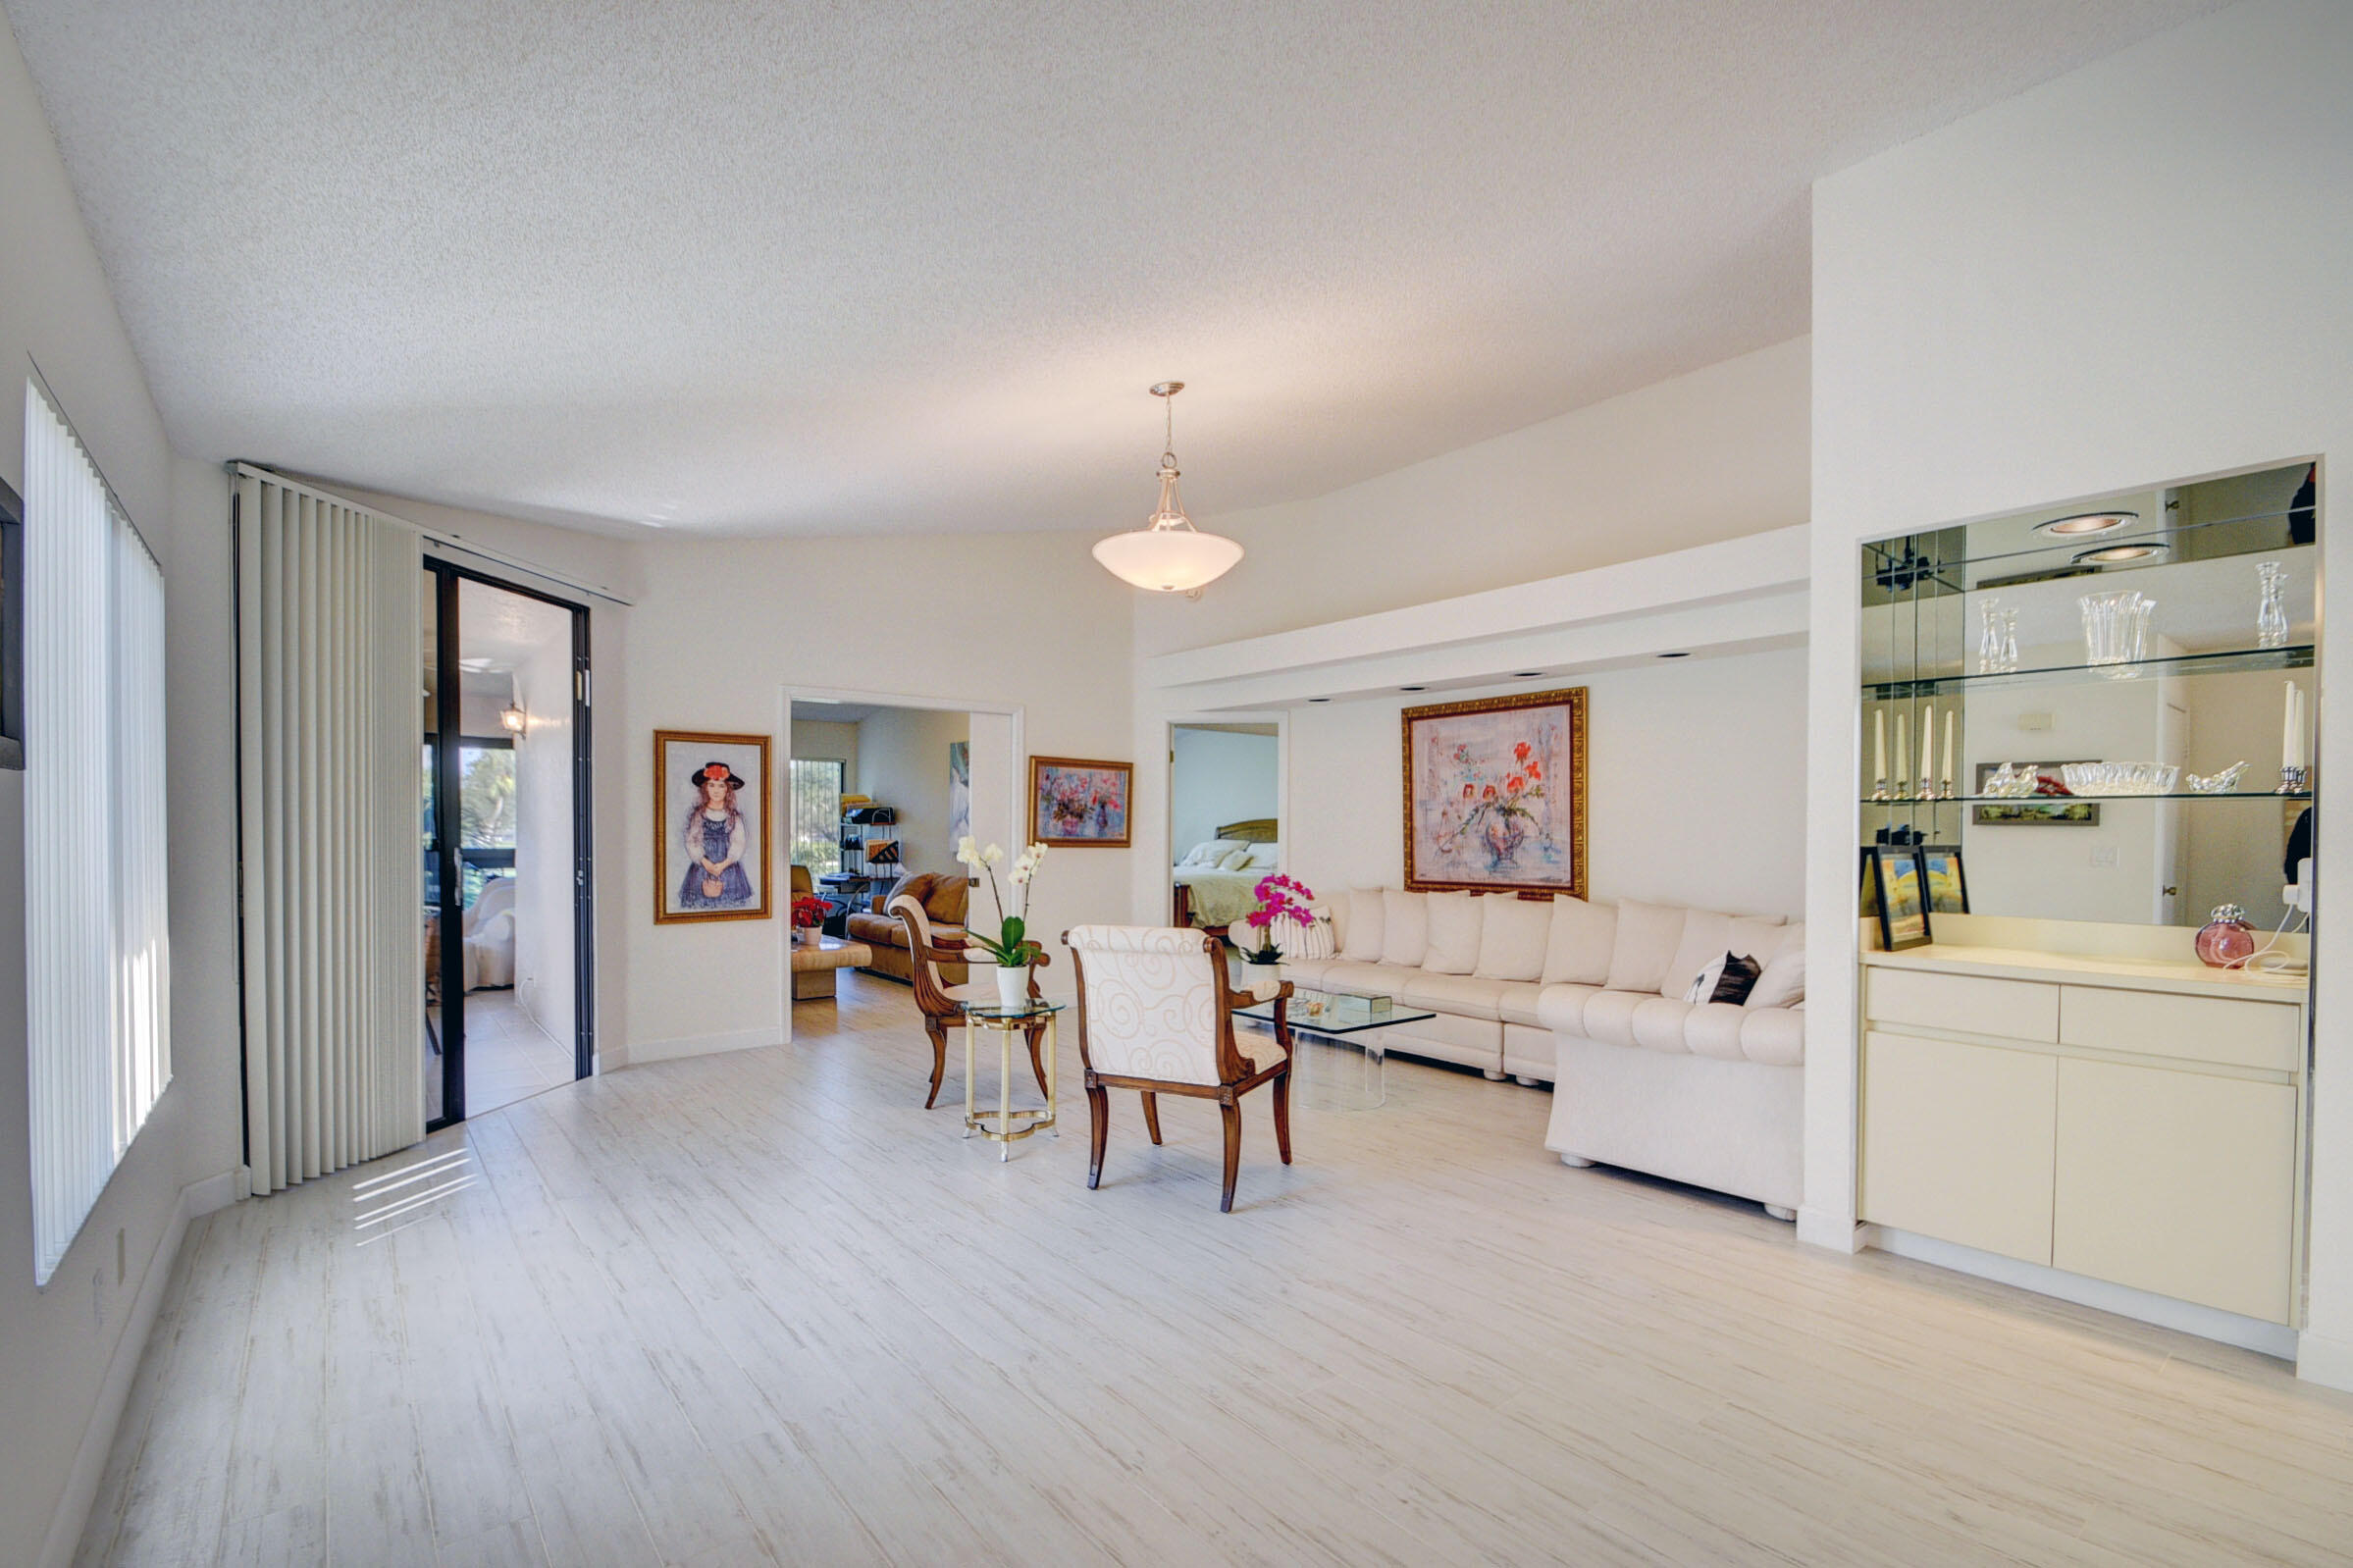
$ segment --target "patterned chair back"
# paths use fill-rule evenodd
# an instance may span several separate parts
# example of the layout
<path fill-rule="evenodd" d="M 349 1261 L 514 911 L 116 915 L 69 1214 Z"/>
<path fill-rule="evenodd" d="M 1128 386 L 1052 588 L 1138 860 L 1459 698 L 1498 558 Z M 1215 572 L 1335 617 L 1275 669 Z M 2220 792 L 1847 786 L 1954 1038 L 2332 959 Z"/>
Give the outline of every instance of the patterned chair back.
<path fill-rule="evenodd" d="M 1220 1071 L 1225 990 L 1222 952 L 1214 939 L 1197 929 L 1091 924 L 1072 928 L 1063 938 L 1074 955 L 1079 977 L 1081 1044 L 1090 1068 L 1099 1074 L 1213 1085 L 1228 1080 Z"/>

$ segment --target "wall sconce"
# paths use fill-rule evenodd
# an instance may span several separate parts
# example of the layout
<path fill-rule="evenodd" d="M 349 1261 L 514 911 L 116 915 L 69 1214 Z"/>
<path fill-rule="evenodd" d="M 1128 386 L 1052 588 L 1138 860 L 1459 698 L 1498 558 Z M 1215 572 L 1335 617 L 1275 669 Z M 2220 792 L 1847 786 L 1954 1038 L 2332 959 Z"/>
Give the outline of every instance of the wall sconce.
<path fill-rule="evenodd" d="M 511 703 L 500 711 L 500 721 L 502 726 L 508 733 L 518 735 L 524 732 L 528 723 L 528 716 L 526 711 L 520 705 Z"/>

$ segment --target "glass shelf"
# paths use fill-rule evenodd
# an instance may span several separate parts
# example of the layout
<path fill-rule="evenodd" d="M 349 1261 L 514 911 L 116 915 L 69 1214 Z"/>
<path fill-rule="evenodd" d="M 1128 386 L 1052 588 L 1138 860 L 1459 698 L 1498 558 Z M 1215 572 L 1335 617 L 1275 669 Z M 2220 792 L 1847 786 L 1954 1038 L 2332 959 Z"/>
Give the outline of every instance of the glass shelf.
<path fill-rule="evenodd" d="M 2002 672 L 1963 673 L 1866 683 L 1861 690 L 1866 700 L 1907 700 L 1961 693 L 1973 689 L 2060 684 L 2078 684 L 2094 680 L 2125 680 L 2145 672 L 2161 678 L 2312 667 L 2315 646 L 2306 644 L 2268 650 L 2234 650 L 2158 657 L 2114 664 L 2046 666 Z"/>
<path fill-rule="evenodd" d="M 1997 563 L 2030 564 L 2047 556 L 2069 565 L 2085 549 L 2134 543 L 2158 543 L 2170 547 L 2213 531 L 2275 520 L 2286 522 L 2305 509 L 2291 506 L 2186 524 L 2137 523 L 2104 533 L 2040 538 L 2016 548 L 1923 560 L 1916 552 L 1915 542 L 1924 535 L 1905 535 L 1864 542 L 1862 548 L 1869 560 L 1868 570 L 1911 577 L 1917 581 L 1942 580 L 1944 573 Z M 2256 554 L 2310 547 L 2289 540 L 2264 549 L 2232 550 L 2224 554 Z M 2110 563 L 2084 575 L 2097 575 L 2099 570 L 2131 569 L 2161 561 Z M 1943 582 L 1945 592 L 1961 592 L 1961 582 Z"/>
<path fill-rule="evenodd" d="M 1987 796 L 1983 795 L 1943 797 L 1927 800 L 1916 797 L 1898 797 L 1883 801 L 1862 797 L 1861 806 L 1888 809 L 1973 805 L 2040 806 L 2097 805 L 2149 801 L 2234 801 L 2265 800 L 2286 802 L 2313 800 L 2313 792 L 2308 790 L 2290 793 L 2272 791 L 2243 791 L 2209 793 L 2183 791 L 2166 794 Z"/>

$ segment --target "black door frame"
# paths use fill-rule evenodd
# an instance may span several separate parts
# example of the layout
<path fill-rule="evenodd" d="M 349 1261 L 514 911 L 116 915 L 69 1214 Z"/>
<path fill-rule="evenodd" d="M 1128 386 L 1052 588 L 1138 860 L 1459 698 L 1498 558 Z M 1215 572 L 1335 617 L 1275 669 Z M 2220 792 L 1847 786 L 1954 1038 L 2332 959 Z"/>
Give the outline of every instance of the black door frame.
<path fill-rule="evenodd" d="M 574 750 L 573 786 L 575 1079 L 591 1075 L 595 1058 L 595 984 L 590 630 L 588 606 L 451 560 L 426 556 L 421 567 L 433 575 L 436 598 L 436 743 L 434 845 L 440 890 L 441 974 L 443 1028 L 443 1116 L 428 1123 L 429 1132 L 465 1120 L 463 949 L 460 931 L 463 896 L 459 836 L 460 758 L 462 743 L 459 666 L 459 582 L 465 579 L 562 608 L 570 613 Z"/>

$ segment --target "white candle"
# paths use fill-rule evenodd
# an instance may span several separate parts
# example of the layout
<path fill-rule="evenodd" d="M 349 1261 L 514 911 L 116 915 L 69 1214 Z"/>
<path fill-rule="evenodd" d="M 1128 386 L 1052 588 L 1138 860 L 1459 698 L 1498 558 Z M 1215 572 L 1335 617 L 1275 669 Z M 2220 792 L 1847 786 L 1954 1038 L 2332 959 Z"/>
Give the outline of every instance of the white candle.
<path fill-rule="evenodd" d="M 1900 785 L 1907 781 L 1905 770 L 1909 764 L 1909 735 L 1908 712 L 1899 709 L 1896 722 L 1896 763 L 1898 771 L 1895 782 Z"/>
<path fill-rule="evenodd" d="M 1883 708 L 1874 711 L 1874 758 L 1873 779 L 1875 784 L 1885 782 L 1887 778 L 1886 714 Z"/>
<path fill-rule="evenodd" d="M 1934 717 L 1933 706 L 1924 708 L 1920 739 L 1921 743 L 1918 781 L 1923 792 L 1927 791 L 1934 781 L 1935 775 L 1933 764 Z"/>
<path fill-rule="evenodd" d="M 2281 767 L 2295 766 L 2299 758 L 2296 733 L 2298 714 L 2298 694 L 2294 682 L 2290 680 L 2283 683 L 2283 706 Z"/>
<path fill-rule="evenodd" d="M 2302 688 L 2290 686 L 2293 699 L 2293 716 L 2291 728 L 2291 755 L 2289 760 L 2294 765 L 2304 765 L 2308 755 L 2307 729 L 2308 725 L 2307 697 Z"/>
<path fill-rule="evenodd" d="M 1952 793 L 1954 781 L 1955 756 L 1955 726 L 1956 710 L 1949 708 L 1946 717 L 1944 745 L 1945 763 L 1943 773 L 1943 784 L 1947 795 Z"/>

